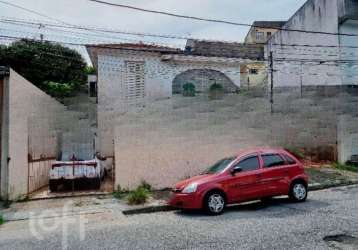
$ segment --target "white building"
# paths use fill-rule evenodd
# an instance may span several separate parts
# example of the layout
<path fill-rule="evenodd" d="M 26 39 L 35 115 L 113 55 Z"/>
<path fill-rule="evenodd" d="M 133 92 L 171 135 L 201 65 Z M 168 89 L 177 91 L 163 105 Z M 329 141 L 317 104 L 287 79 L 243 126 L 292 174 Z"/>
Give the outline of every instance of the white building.
<path fill-rule="evenodd" d="M 275 33 L 268 42 L 267 47 L 267 57 L 272 51 L 274 64 L 274 87 L 292 86 L 290 87 L 357 85 L 358 75 L 356 72 L 357 65 L 356 63 L 358 48 L 353 48 L 350 46 L 356 46 L 358 41 L 358 36 L 337 35 L 346 33 L 353 34 L 358 34 L 358 1 L 352 0 L 308 0 L 286 23 L 279 32 Z M 296 30 L 305 31 L 311 32 L 299 32 Z"/>
<path fill-rule="evenodd" d="M 240 63 L 263 59 L 263 48 L 254 48 L 238 43 L 226 43 L 189 40 L 185 51 L 173 48 L 142 44 L 96 45 L 91 45 L 87 48 L 94 66 L 97 68 L 98 76 L 98 152 L 103 156 L 112 157 L 114 153 L 113 144 L 113 135 L 114 123 L 120 115 L 135 107 L 140 108 L 153 101 L 172 97 L 173 92 L 180 92 L 184 84 L 189 82 L 194 84 L 197 92 L 207 92 L 212 84 L 219 83 L 224 87 L 225 92 L 235 92 L 240 86 Z"/>

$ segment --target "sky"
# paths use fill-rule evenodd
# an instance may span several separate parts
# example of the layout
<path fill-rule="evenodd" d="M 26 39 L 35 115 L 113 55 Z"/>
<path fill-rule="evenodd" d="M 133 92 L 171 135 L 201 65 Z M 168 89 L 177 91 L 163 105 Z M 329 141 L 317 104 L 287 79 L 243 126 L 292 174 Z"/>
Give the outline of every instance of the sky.
<path fill-rule="evenodd" d="M 144 13 L 116 7 L 102 5 L 88 0 L 1 0 L 0 4 L 0 18 L 11 18 L 49 22 L 56 22 L 54 19 L 70 24 L 77 25 L 136 32 L 164 34 L 183 36 L 204 39 L 243 42 L 249 28 L 245 27 L 188 20 L 148 13 Z M 149 9 L 173 12 L 181 14 L 208 18 L 223 19 L 243 23 L 251 23 L 256 20 L 288 20 L 306 0 L 104 0 L 113 3 L 126 4 Z M 84 43 L 107 43 L 130 42 L 150 42 L 177 47 L 182 47 L 186 40 L 149 38 L 142 36 L 133 36 L 114 34 L 92 33 L 88 36 L 88 31 L 68 30 L 37 26 L 11 25 L 0 22 L 0 35 L 25 36 L 39 39 L 40 34 L 44 34 L 45 39 L 67 42 Z M 45 14 L 53 19 L 48 19 L 1 3 L 1 1 L 6 1 Z M 0 39 L 3 44 L 7 42 Z M 78 34 L 78 32 L 87 34 Z"/>

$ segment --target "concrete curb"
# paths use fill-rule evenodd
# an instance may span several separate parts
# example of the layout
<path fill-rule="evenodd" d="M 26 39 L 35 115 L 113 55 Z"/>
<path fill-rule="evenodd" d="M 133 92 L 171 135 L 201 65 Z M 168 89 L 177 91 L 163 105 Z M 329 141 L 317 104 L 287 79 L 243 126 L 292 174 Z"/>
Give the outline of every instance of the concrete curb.
<path fill-rule="evenodd" d="M 150 213 L 163 212 L 179 210 L 176 208 L 172 207 L 168 205 L 160 205 L 154 206 L 156 205 L 152 206 L 130 209 L 121 212 L 125 215 L 132 215 Z M 326 184 L 310 184 L 308 188 L 309 191 L 317 191 L 331 188 L 338 187 L 356 185 L 358 184 L 358 181 L 347 181 L 343 182 L 339 182 Z"/>
<path fill-rule="evenodd" d="M 149 213 L 162 212 L 171 211 L 179 210 L 168 205 L 159 205 L 155 206 L 155 205 L 153 206 L 142 207 L 140 208 L 130 209 L 122 211 L 123 214 L 126 215 L 131 215 Z"/>
<path fill-rule="evenodd" d="M 356 185 L 358 184 L 358 181 L 341 181 L 339 182 L 332 183 L 320 184 L 310 184 L 308 188 L 309 191 L 315 191 L 327 189 L 337 187 L 347 186 Z"/>
<path fill-rule="evenodd" d="M 97 193 L 80 193 L 78 194 L 74 193 L 64 194 L 60 194 L 56 196 L 42 197 L 30 197 L 25 201 L 35 201 L 44 200 L 61 199 L 68 198 L 87 197 L 102 197 L 109 196 L 113 193 L 109 192 L 99 192 Z M 16 200 L 13 202 L 26 202 L 24 201 L 16 201 Z"/>

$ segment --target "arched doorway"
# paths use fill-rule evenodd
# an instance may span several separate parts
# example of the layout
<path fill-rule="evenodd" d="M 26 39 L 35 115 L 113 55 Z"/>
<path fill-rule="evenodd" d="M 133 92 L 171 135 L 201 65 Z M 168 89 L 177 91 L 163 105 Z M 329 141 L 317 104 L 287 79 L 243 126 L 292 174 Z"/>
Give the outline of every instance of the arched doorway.
<path fill-rule="evenodd" d="M 221 72 L 216 70 L 206 69 L 192 69 L 183 72 L 177 75 L 174 79 L 172 85 L 172 90 L 173 94 L 181 94 L 183 90 L 183 85 L 187 83 L 191 83 L 195 85 L 195 90 L 199 93 L 203 93 L 208 92 L 211 85 L 216 84 L 220 84 L 224 89 L 224 93 L 231 93 L 236 92 L 238 88 L 225 74 Z"/>

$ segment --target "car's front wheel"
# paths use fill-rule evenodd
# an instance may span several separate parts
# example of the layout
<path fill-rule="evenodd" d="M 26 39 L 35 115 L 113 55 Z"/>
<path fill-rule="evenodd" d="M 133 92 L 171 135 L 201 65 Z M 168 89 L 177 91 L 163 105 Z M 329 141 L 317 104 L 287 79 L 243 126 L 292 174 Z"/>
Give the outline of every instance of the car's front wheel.
<path fill-rule="evenodd" d="M 305 183 L 302 181 L 298 181 L 291 184 L 289 196 L 292 201 L 298 202 L 302 202 L 306 200 L 308 192 L 306 183 Z"/>
<path fill-rule="evenodd" d="M 226 204 L 225 198 L 222 192 L 214 191 L 209 193 L 205 196 L 204 204 L 206 212 L 211 215 L 217 215 L 222 214 L 225 208 Z"/>

